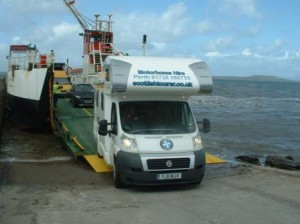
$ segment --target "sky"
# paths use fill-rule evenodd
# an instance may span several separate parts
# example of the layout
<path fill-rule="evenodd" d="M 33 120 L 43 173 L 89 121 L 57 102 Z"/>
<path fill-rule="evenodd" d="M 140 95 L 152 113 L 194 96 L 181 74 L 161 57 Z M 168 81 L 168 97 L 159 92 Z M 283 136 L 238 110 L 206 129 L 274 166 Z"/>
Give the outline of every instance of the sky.
<path fill-rule="evenodd" d="M 300 0 L 294 0 L 141 0 L 77 0 L 74 5 L 79 12 L 92 20 L 95 14 L 100 14 L 100 19 L 106 19 L 106 14 L 112 14 L 115 47 L 130 55 L 139 56 L 143 54 L 142 45 L 142 35 L 147 34 L 146 56 L 175 57 L 192 57 L 201 59 L 207 63 L 213 76 L 239 76 L 268 75 L 295 80 L 300 80 L 300 31 L 299 27 L 300 15 Z M 9 46 L 13 44 L 36 44 L 41 54 L 47 54 L 54 50 L 57 62 L 64 62 L 68 60 L 71 67 L 82 67 L 82 37 L 78 35 L 83 30 L 72 13 L 61 0 L 0 0 L 0 71 L 7 71 L 7 56 L 9 52 Z"/>

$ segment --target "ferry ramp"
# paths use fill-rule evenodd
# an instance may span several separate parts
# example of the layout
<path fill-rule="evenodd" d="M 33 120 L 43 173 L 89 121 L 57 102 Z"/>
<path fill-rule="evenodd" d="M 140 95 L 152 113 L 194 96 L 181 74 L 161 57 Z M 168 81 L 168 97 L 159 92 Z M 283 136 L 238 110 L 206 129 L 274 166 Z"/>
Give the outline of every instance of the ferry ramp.
<path fill-rule="evenodd" d="M 58 107 L 54 109 L 54 130 L 57 135 L 61 137 L 67 148 L 71 151 L 75 158 L 79 157 L 83 157 L 91 166 L 95 172 L 111 172 L 112 168 L 104 163 L 103 158 L 98 156 L 97 145 L 93 135 L 93 108 L 85 108 L 75 107 L 71 104 L 67 98 L 60 98 L 58 102 Z M 206 164 L 213 164 L 224 163 L 225 161 L 213 155 L 206 153 Z"/>

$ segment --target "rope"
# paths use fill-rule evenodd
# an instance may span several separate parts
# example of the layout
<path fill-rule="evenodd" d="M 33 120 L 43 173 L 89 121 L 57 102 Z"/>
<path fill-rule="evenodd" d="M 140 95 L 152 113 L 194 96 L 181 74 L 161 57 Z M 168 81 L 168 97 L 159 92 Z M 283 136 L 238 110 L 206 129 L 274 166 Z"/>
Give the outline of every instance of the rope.
<path fill-rule="evenodd" d="M 53 71 L 49 79 L 48 86 L 49 97 L 49 101 L 50 109 L 49 107 L 50 117 L 50 121 L 52 130 L 54 133 L 55 127 L 54 122 L 54 118 L 53 101 Z M 52 69 L 52 66 L 51 67 Z"/>

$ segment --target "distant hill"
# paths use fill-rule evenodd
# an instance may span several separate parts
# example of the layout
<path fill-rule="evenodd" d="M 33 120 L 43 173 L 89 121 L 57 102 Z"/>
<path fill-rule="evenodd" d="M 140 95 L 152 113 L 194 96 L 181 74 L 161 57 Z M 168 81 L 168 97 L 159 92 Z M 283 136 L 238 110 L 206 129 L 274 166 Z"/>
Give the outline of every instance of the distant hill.
<path fill-rule="evenodd" d="M 268 76 L 255 75 L 251 76 L 247 76 L 243 77 L 235 76 L 213 76 L 213 79 L 219 79 L 234 80 L 238 80 L 255 81 L 265 81 L 282 82 L 294 82 L 294 80 L 292 80 L 281 78 L 274 76 Z"/>

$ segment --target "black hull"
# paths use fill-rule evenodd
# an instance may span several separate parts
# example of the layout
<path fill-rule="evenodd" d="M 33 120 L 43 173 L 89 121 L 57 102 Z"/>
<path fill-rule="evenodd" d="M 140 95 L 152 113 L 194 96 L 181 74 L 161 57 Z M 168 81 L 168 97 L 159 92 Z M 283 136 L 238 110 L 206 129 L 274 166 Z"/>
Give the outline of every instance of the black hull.
<path fill-rule="evenodd" d="M 53 72 L 51 67 L 47 71 L 46 77 L 44 82 L 42 91 L 41 96 L 39 101 L 17 97 L 9 94 L 7 95 L 6 106 L 6 113 L 8 121 L 15 127 L 19 129 L 24 129 L 34 131 L 51 131 L 52 129 L 51 123 L 52 103 L 52 94 Z"/>

